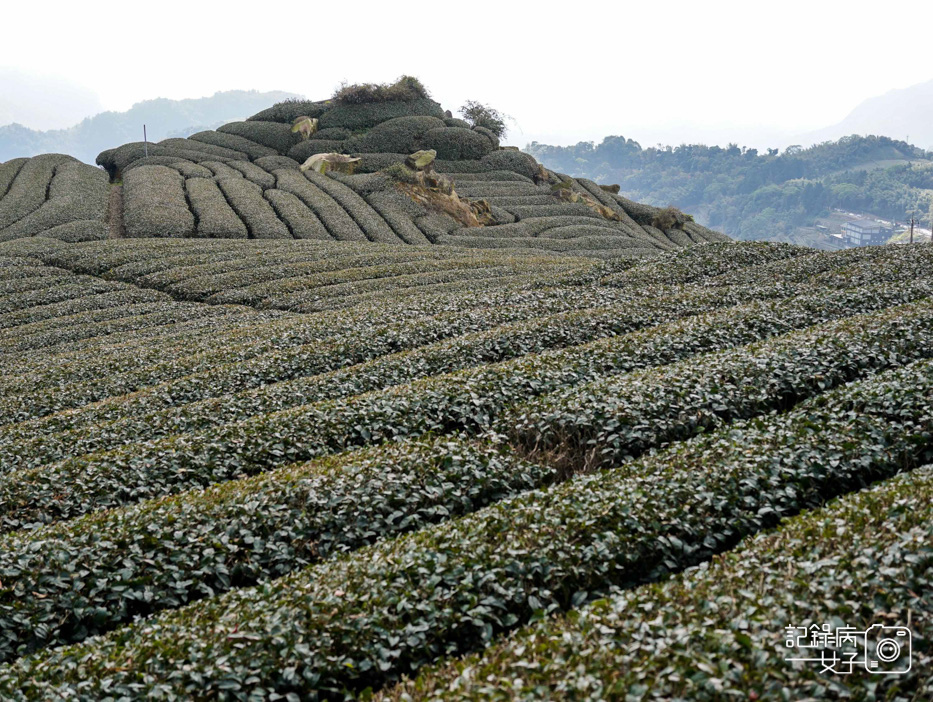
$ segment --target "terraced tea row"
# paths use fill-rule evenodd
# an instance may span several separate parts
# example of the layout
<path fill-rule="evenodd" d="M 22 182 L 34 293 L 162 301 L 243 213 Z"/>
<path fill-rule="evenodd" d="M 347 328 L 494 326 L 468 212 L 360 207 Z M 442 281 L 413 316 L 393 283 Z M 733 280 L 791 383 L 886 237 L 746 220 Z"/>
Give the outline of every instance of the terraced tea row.
<path fill-rule="evenodd" d="M 197 432 L 258 415 L 325 400 L 341 398 L 550 349 L 571 346 L 715 309 L 721 300 L 711 300 L 707 295 L 637 301 L 621 305 L 546 316 L 524 324 L 507 324 L 485 332 L 465 333 L 448 341 L 431 343 L 418 349 L 382 356 L 345 368 L 335 357 L 331 349 L 314 354 L 301 347 L 299 349 L 300 375 L 285 381 L 296 371 L 288 370 L 285 376 L 282 354 L 212 368 L 208 371 L 134 393 L 131 397 L 117 397 L 62 414 L 0 428 L 0 459 L 7 468 L 27 467 L 137 441 L 139 435 L 152 439 L 172 433 Z M 762 336 L 875 309 L 896 305 L 931 294 L 931 283 L 863 289 L 857 293 L 811 294 L 780 304 L 740 306 L 701 321 L 715 339 L 713 329 L 727 320 L 747 330 L 740 344 Z M 577 364 L 581 355 L 593 353 L 597 362 L 616 342 L 567 350 L 554 360 Z M 429 335 L 414 326 L 397 335 L 410 340 L 431 339 L 446 335 L 428 325 Z M 352 358 L 358 353 L 345 343 L 338 344 L 336 358 Z M 245 378 L 270 383 L 252 390 L 242 390 Z M 37 387 L 35 377 L 26 376 L 27 386 Z"/>
<path fill-rule="evenodd" d="M 257 687 L 327 698 L 326 685 L 354 694 L 389 683 L 444 654 L 476 651 L 548 610 L 577 608 L 603 593 L 697 563 L 787 513 L 929 458 L 931 372 L 927 361 L 888 375 L 872 375 L 930 354 L 932 261 L 924 246 L 825 254 L 769 245 L 720 244 L 676 250 L 643 264 L 548 257 L 494 289 L 477 279 L 451 283 L 443 293 L 398 294 L 394 279 L 493 266 L 516 255 L 362 243 L 160 240 L 67 244 L 35 237 L 0 244 L 0 285 L 12 310 L 0 317 L 0 385 L 11 416 L 29 419 L 0 427 L 0 505 L 7 534 L 0 536 L 0 680 L 24 695 L 62 696 L 72 675 L 88 699 L 102 696 L 98 684 L 139 698 L 161 684 L 159 694 L 245 696 Z M 203 303 L 237 300 L 269 308 L 293 294 L 346 286 L 333 300 L 349 308 L 310 314 Z M 142 631 L 170 654 L 145 672 L 127 658 L 148 652 Z M 85 295 L 73 303 L 58 302 L 61 288 Z M 263 627 L 281 623 L 272 647 Z M 290 677 L 292 657 L 309 663 Z M 360 282 L 374 292 L 346 294 Z"/>
<path fill-rule="evenodd" d="M 27 159 L 19 158 L 0 164 L 0 241 L 36 236 L 47 237 L 70 242 L 103 239 L 109 234 L 108 214 L 110 188 L 106 174 L 69 156 L 58 154 L 46 154 Z"/>
<path fill-rule="evenodd" d="M 933 300 L 927 298 L 917 303 L 823 325 L 763 342 L 655 369 L 604 378 L 550 394 L 518 406 L 502 416 L 496 427 L 509 435 L 512 443 L 530 456 L 548 455 L 548 463 L 573 472 L 618 464 L 655 445 L 685 439 L 739 418 L 792 407 L 804 398 L 875 371 L 933 355 Z"/>
<path fill-rule="evenodd" d="M 930 545 L 933 539 L 933 466 L 926 466 L 798 516 L 699 569 L 607 598 L 567 616 L 535 624 L 478 655 L 421 673 L 418 678 L 375 697 L 380 700 L 491 700 L 572 698 L 580 700 L 672 698 L 702 700 L 755 696 L 760 699 L 819 699 L 831 694 L 856 698 L 923 699 L 933 696 L 933 682 L 927 674 L 933 665 L 929 646 L 933 609 L 926 594 L 930 587 Z M 852 642 L 827 649 L 827 663 L 840 674 L 821 670 L 812 650 L 787 649 L 784 628 L 840 622 L 854 630 Z M 875 654 L 882 628 L 909 624 L 912 631 L 911 668 L 899 674 L 869 674 L 864 653 Z M 889 662 L 887 670 L 904 670 L 906 660 Z M 793 665 L 785 658 L 811 658 L 811 663 Z"/>
<path fill-rule="evenodd" d="M 181 237 L 376 242 L 397 245 L 449 244 L 462 247 L 531 249 L 600 257 L 651 257 L 659 252 L 728 238 L 694 223 L 690 217 L 634 203 L 591 182 L 548 171 L 531 156 L 501 145 L 494 131 L 451 117 L 422 90 L 379 103 L 330 101 L 279 104 L 243 122 L 236 122 L 183 139 L 171 138 L 155 144 L 131 143 L 103 151 L 96 160 L 111 175 L 112 193 L 104 173 L 75 162 L 61 165 L 62 156 L 45 156 L 0 164 L 0 239 L 41 235 L 72 241 L 118 237 Z M 414 153 L 433 155 L 415 169 L 429 169 L 431 184 L 418 181 L 407 158 Z M 326 156 L 322 172 L 310 167 L 314 155 Z M 326 164 L 342 160 L 348 172 L 328 171 Z M 44 203 L 42 192 L 49 186 L 52 194 Z"/>
<path fill-rule="evenodd" d="M 45 413 L 44 407 L 59 408 L 82 403 L 104 398 L 109 392 L 118 394 L 132 391 L 144 385 L 163 381 L 168 377 L 182 375 L 206 361 L 198 356 L 199 349 L 209 350 L 219 347 L 218 355 L 212 362 L 221 363 L 225 358 L 240 361 L 250 358 L 237 337 L 269 337 L 269 333 L 257 328 L 251 331 L 236 329 L 228 336 L 220 326 L 212 336 L 203 338 L 192 344 L 161 343 L 147 331 L 140 334 L 144 342 L 133 356 L 124 354 L 125 362 L 117 366 L 105 359 L 112 354 L 98 355 L 92 345 L 87 345 L 87 364 L 80 362 L 80 355 L 61 359 L 66 365 L 57 364 L 59 360 L 53 357 L 46 359 L 51 375 L 44 381 L 37 377 L 33 363 L 18 363 L 23 372 L 16 371 L 14 366 L 7 366 L 6 394 L 26 396 L 25 389 L 17 390 L 17 379 L 33 390 L 41 389 L 44 384 L 50 383 L 58 387 L 58 399 L 52 398 L 47 402 L 39 396 L 27 398 L 33 409 L 22 407 L 16 416 L 25 417 L 29 413 Z M 390 313 L 397 317 L 409 314 L 426 314 L 432 305 L 450 307 L 451 303 L 461 308 L 471 306 L 471 296 L 462 294 L 422 301 L 412 300 L 402 311 L 397 307 Z M 563 290 L 553 294 L 545 293 L 557 308 L 573 308 L 588 304 L 592 292 L 576 292 Z M 512 296 L 493 299 L 486 293 L 472 298 L 475 305 L 494 303 L 510 305 L 515 308 L 515 317 L 534 312 L 521 309 L 521 300 L 528 293 L 518 292 Z M 363 310 L 354 317 L 322 317 L 317 320 L 331 327 L 368 325 L 373 311 Z M 282 348 L 278 339 L 280 332 L 275 332 L 275 336 L 258 341 L 252 338 L 245 345 L 260 349 Z M 50 252 L 42 250 L 39 254 L 66 264 L 74 261 L 53 247 Z M 602 297 L 606 300 L 630 298 L 628 294 L 619 295 L 609 291 L 597 292 L 596 298 Z M 319 323 L 313 332 L 304 336 L 307 341 L 317 343 L 323 338 Z M 170 362 L 155 366 L 147 365 L 147 359 L 165 359 L 166 355 L 173 358 Z M 313 320 L 304 319 L 287 323 L 289 327 L 306 327 Z M 300 344 L 301 334 L 289 336 L 289 344 Z M 75 381 L 84 377 L 88 378 L 83 390 L 81 383 L 75 386 Z M 133 341 L 133 337 L 123 337 L 120 344 L 127 345 Z M 72 381 L 67 387 L 60 387 L 65 376 Z M 582 303 L 566 302 L 577 297 L 586 298 Z M 78 260 L 97 258 L 91 255 L 81 255 Z M 27 321 L 33 318 L 20 316 L 14 321 Z M 484 316 L 494 321 L 500 319 L 488 313 Z M 65 350 L 73 354 L 78 350 L 72 346 Z M 188 360 L 180 364 L 179 352 Z M 100 383 L 99 378 L 107 378 L 106 384 Z M 42 304 L 39 309 L 44 311 L 47 306 Z M 102 268 L 99 263 L 93 271 Z M 94 248 L 87 253 L 97 253 Z"/>
<path fill-rule="evenodd" d="M 258 414 L 234 423 L 216 424 L 207 412 L 186 433 L 70 458 L 55 464 L 11 473 L 0 487 L 0 522 L 6 532 L 200 486 L 355 447 L 433 432 L 466 431 L 476 433 L 495 425 L 500 415 L 518 402 L 605 376 L 670 363 L 702 353 L 736 346 L 811 324 L 820 315 L 810 299 L 776 305 L 760 303 L 738 313 L 734 310 L 694 317 L 614 338 L 430 378 L 354 396 Z M 872 350 L 870 339 L 860 343 L 857 327 L 829 328 L 824 335 L 839 345 L 850 343 L 880 367 L 899 362 L 896 352 L 900 349 L 906 359 L 923 357 L 931 347 L 926 330 L 929 305 L 920 303 L 913 318 L 901 311 L 892 315 L 902 325 L 891 334 L 893 347 L 880 354 Z M 83 435 L 81 428 L 65 440 L 87 448 L 101 441 L 97 436 L 135 437 L 142 426 L 180 427 L 177 414 L 166 421 L 148 416 L 144 425 L 124 421 Z M 798 362 L 798 379 L 838 363 L 835 383 L 869 369 L 868 359 L 853 364 L 846 355 L 824 360 L 803 355 L 786 363 Z M 841 296 L 822 313 L 851 314 L 853 302 Z M 12 464 L 25 447 L 13 443 L 5 455 Z M 818 389 L 804 379 L 795 390 L 803 396 Z M 707 382 L 715 389 L 722 383 L 715 366 Z M 768 408 L 768 397 L 747 407 Z M 763 390 L 750 385 L 747 392 L 757 398 Z M 786 398 L 770 398 L 778 407 Z M 737 405 L 748 402 L 738 392 Z M 41 452 L 44 441 L 31 444 Z M 773 381 L 765 375 L 764 386 Z"/>
<path fill-rule="evenodd" d="M 372 450 L 354 452 L 173 498 L 108 512 L 34 532 L 0 539 L 0 572 L 4 573 L 0 602 L 0 661 L 47 646 L 79 641 L 146 614 L 273 578 L 382 538 L 462 515 L 518 492 L 542 486 L 554 472 L 516 459 L 503 448 L 445 438 L 394 444 Z"/>
<path fill-rule="evenodd" d="M 926 303 L 907 311 L 895 310 L 781 338 L 760 347 L 748 347 L 716 357 L 700 357 L 665 369 L 630 374 L 615 382 L 612 397 L 630 407 L 626 450 L 629 456 L 697 432 L 705 412 L 711 414 L 716 424 L 777 409 L 869 371 L 908 360 L 933 348 L 933 309 Z M 136 612 L 176 605 L 191 595 L 180 596 L 177 586 L 167 587 L 162 597 L 149 576 L 145 577 L 146 604 L 135 603 L 140 593 L 125 584 L 130 576 L 113 579 L 113 570 L 125 573 L 129 562 L 122 546 L 116 560 L 104 558 L 118 531 L 131 543 L 150 543 L 160 549 L 157 533 L 160 519 L 171 523 L 176 538 L 169 540 L 172 582 L 186 583 L 186 593 L 213 592 L 230 588 L 229 565 L 218 566 L 219 572 L 201 570 L 204 536 L 181 543 L 179 517 L 168 517 L 160 506 L 154 519 L 145 516 L 130 531 L 126 514 L 150 514 L 145 506 L 102 518 L 117 520 L 113 527 L 101 529 L 101 518 L 79 521 L 75 527 L 42 529 L 24 540 L 13 538 L 5 544 L 13 563 L 21 560 L 20 552 L 35 552 L 30 566 L 1 567 L 14 597 L 13 606 L 22 631 L 19 642 L 39 625 L 29 612 L 46 611 L 51 618 L 61 605 L 52 593 L 43 593 L 38 602 L 28 607 L 25 593 L 36 588 L 11 585 L 15 573 L 37 573 L 36 577 L 56 582 L 70 602 L 84 588 L 81 611 L 93 618 L 92 624 L 59 624 L 65 638 L 77 639 L 105 627 L 105 622 L 123 622 Z M 294 521 L 293 509 L 308 510 L 306 503 L 299 507 L 290 480 L 277 471 L 264 477 L 242 480 L 223 489 L 224 498 L 212 497 L 206 502 L 194 495 L 171 504 L 185 504 L 184 518 L 202 530 L 216 521 L 228 537 L 215 543 L 208 556 L 212 562 L 226 552 L 235 563 L 246 545 L 239 536 L 231 535 L 229 521 L 222 514 L 240 514 L 245 497 L 264 484 L 286 489 L 255 514 L 253 496 L 248 499 L 252 527 L 244 538 L 255 539 L 257 533 L 264 534 L 263 548 L 275 555 L 279 575 L 289 569 L 281 550 L 289 551 L 297 538 L 293 530 L 282 527 L 282 509 Z M 669 385 L 670 376 L 694 369 L 691 388 L 682 392 L 692 401 L 663 404 L 663 411 L 658 411 L 658 393 L 668 386 L 679 390 L 682 385 Z M 587 444 L 605 460 L 610 449 L 617 458 L 622 436 L 627 436 L 616 418 L 610 437 L 598 436 Z M 27 545 L 42 542 L 42 557 L 68 552 L 67 561 L 80 587 L 65 586 L 56 565 L 62 558 L 54 555 L 50 564 L 38 567 L 38 552 Z M 89 533 L 108 533 L 108 541 L 92 549 L 87 557 L 76 558 L 74 540 L 84 544 Z M 352 470 L 346 478 L 341 471 L 320 494 L 343 494 L 350 488 L 341 481 L 357 482 L 360 476 Z M 397 520 L 415 519 L 421 503 L 412 497 L 408 506 L 396 504 Z M 741 377 L 744 384 L 730 395 L 717 392 L 730 377 Z M 525 488 L 536 487 L 555 476 L 553 469 L 540 470 Z M 152 549 L 138 549 L 151 575 L 155 566 Z M 321 551 L 320 536 L 307 536 L 308 547 Z M 345 499 L 340 500 L 341 512 L 355 513 L 357 508 Z M 701 417 L 694 423 L 684 427 L 681 417 Z M 356 520 L 366 532 L 381 533 L 377 528 L 362 523 Z M 825 352 L 821 345 L 829 344 L 839 355 Z M 502 423 L 506 431 L 512 423 L 507 415 Z M 596 429 L 607 425 L 594 420 L 592 424 Z M 119 567 L 98 564 L 115 561 Z M 292 567 L 298 567 L 305 560 L 297 559 Z M 253 550 L 252 563 L 261 556 Z M 526 414 L 520 406 L 513 414 Z M 338 538 L 339 528 L 328 538 Z M 633 407 L 643 408 L 637 417 Z"/>
<path fill-rule="evenodd" d="M 82 695 L 203 695 L 257 691 L 299 694 L 310 687 L 330 695 L 356 694 L 414 671 L 439 656 L 460 654 L 483 647 L 498 633 L 528 622 L 540 613 L 566 610 L 603 594 L 610 585 L 632 586 L 696 563 L 791 514 L 921 462 L 929 453 L 933 364 L 924 361 L 829 393 L 787 413 L 739 424 L 612 470 L 577 478 L 559 486 L 509 499 L 467 517 L 369 547 L 256 588 L 246 588 L 141 622 L 82 644 L 43 652 L 0 668 L 0 690 L 13 700 L 40 694 L 61 696 L 79 688 Z"/>

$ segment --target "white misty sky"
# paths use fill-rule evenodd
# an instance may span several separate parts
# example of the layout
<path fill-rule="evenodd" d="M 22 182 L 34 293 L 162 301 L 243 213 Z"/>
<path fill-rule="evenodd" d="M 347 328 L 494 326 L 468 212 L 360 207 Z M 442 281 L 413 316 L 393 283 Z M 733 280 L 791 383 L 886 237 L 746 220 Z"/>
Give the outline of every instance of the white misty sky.
<path fill-rule="evenodd" d="M 11 70 L 31 74 L 47 102 L 29 127 L 67 126 L 77 120 L 62 104 L 81 103 L 88 114 L 100 109 L 123 110 L 143 99 L 199 97 L 230 89 L 288 90 L 316 99 L 328 97 L 339 82 L 384 82 L 406 73 L 420 77 L 440 102 L 454 111 L 468 98 L 488 103 L 515 117 L 508 141 L 520 145 L 532 140 L 566 144 L 620 133 L 643 143 L 735 140 L 757 146 L 837 122 L 865 98 L 933 79 L 933 3 L 890 0 L 880 5 L 845 2 L 639 2 L 539 3 L 473 2 L 414 4 L 382 2 L 325 3 L 305 2 L 65 2 L 11 3 L 4 8 L 0 60 L 0 81 Z M 12 101 L 22 115 L 37 93 L 9 80 L 0 87 L 0 124 Z M 48 91 L 62 93 L 57 110 L 47 104 Z M 64 123 L 54 125 L 57 111 Z"/>

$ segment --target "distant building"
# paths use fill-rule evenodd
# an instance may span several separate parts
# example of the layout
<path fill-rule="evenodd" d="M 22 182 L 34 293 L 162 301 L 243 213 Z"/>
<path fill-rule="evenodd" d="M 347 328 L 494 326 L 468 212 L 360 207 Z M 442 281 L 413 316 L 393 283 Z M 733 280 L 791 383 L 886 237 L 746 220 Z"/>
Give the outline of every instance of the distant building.
<path fill-rule="evenodd" d="M 892 234 L 892 231 L 875 222 L 859 221 L 850 221 L 845 223 L 843 230 L 843 238 L 848 245 L 856 246 L 880 245 L 885 244 Z"/>

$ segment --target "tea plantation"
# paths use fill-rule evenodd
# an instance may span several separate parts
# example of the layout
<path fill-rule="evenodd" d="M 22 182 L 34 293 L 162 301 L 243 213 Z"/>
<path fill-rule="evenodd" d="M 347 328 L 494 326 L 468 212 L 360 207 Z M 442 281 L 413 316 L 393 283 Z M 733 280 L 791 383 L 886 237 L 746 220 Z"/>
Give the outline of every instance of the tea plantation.
<path fill-rule="evenodd" d="M 423 93 L 276 105 L 248 120 L 181 140 L 120 146 L 100 155 L 103 171 L 58 155 L 0 163 L 0 700 L 639 699 L 799 699 L 926 700 L 933 691 L 933 246 L 887 246 L 826 253 L 785 245 L 729 242 L 681 214 L 634 204 L 593 183 L 550 172 L 480 128 L 450 117 Z M 826 624 L 871 632 L 873 624 L 911 628 L 910 670 L 836 674 L 812 663 L 788 662 L 784 627 Z M 299 169 L 316 152 L 359 157 L 355 173 Z M 421 195 L 449 181 L 470 222 Z M 402 164 L 416 150 L 436 152 L 433 168 L 408 183 Z M 290 127 L 301 116 L 318 121 L 309 138 Z"/>

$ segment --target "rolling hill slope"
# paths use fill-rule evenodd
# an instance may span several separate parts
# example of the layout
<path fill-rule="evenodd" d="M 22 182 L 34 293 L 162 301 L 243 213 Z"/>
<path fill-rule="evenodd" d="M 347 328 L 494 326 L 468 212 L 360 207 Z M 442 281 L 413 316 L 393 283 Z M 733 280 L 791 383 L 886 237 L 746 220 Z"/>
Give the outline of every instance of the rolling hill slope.
<path fill-rule="evenodd" d="M 129 144 L 100 155 L 110 174 L 56 154 L 0 165 L 0 656 L 0 700 L 478 698 L 800 697 L 840 688 L 832 674 L 796 667 L 766 649 L 770 623 L 777 636 L 799 617 L 837 617 L 866 631 L 879 622 L 913 627 L 913 668 L 899 676 L 853 675 L 845 691 L 856 698 L 921 699 L 933 692 L 928 499 L 933 445 L 933 246 L 887 246 L 824 252 L 786 244 L 731 242 L 677 212 L 639 205 L 586 180 L 565 177 L 439 113 L 436 104 L 422 98 L 374 103 L 285 103 L 229 128 L 156 146 L 148 157 Z M 298 161 L 315 148 L 361 155 L 356 174 L 301 171 Z M 306 141 L 291 132 L 292 117 L 316 111 L 320 130 Z M 412 149 L 435 150 L 435 171 L 402 166 Z M 685 634 L 669 645 L 660 625 L 668 622 Z M 819 573 L 819 594 L 793 573 Z M 669 650 L 677 668 L 656 671 Z M 749 585 L 745 561 L 762 564 Z"/>
<path fill-rule="evenodd" d="M 72 241 L 102 239 L 110 236 L 333 240 L 415 245 L 436 244 L 473 248 L 522 248 L 578 255 L 646 257 L 682 246 L 726 239 L 681 214 L 639 205 L 591 182 L 547 171 L 531 157 L 500 145 L 494 132 L 448 117 L 419 84 L 397 100 L 361 102 L 333 100 L 314 102 L 285 101 L 250 118 L 182 139 L 168 139 L 156 144 L 130 143 L 101 153 L 97 159 L 114 181 L 112 203 L 97 196 L 81 210 L 58 207 L 52 200 L 89 189 L 100 192 L 105 175 L 88 167 L 74 167 L 82 183 L 64 182 L 53 155 L 0 164 L 0 240 L 37 235 Z M 314 154 L 349 153 L 360 159 L 353 174 L 303 170 L 300 165 Z M 418 185 L 419 174 L 403 166 L 406 158 L 418 150 L 431 150 L 437 158 L 429 167 L 431 186 Z M 294 119 L 304 116 L 320 127 L 308 139 L 291 129 Z"/>
<path fill-rule="evenodd" d="M 529 252 L 324 241 L 137 239 L 76 243 L 34 236 L 0 243 L 0 386 L 0 573 L 0 694 L 9 699 L 112 694 L 242 697 L 259 692 L 330 698 L 387 685 L 437 659 L 474 651 L 540 616 L 580 607 L 618 586 L 627 588 L 698 563 L 792 514 L 929 460 L 933 387 L 933 250 L 926 246 L 882 247 L 823 254 L 791 246 L 744 243 L 688 247 L 642 263 Z M 776 660 L 758 671 L 765 689 L 782 673 Z M 897 682 L 908 690 L 924 685 L 921 668 Z M 593 675 L 603 680 L 602 658 L 592 659 Z M 885 617 L 904 614 L 893 601 Z"/>

